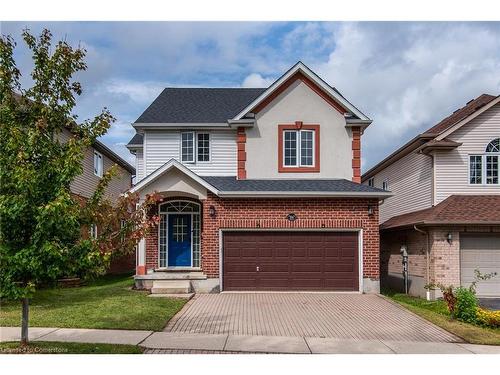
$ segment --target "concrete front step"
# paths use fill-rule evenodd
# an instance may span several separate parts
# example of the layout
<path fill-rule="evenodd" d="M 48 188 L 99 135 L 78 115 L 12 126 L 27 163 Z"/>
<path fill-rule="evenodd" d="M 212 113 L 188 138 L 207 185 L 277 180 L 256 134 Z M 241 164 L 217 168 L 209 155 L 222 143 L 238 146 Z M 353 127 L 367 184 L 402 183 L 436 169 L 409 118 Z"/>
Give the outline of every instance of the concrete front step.
<path fill-rule="evenodd" d="M 188 294 L 191 292 L 192 288 L 190 280 L 153 280 L 153 286 L 151 289 L 151 294 Z"/>
<path fill-rule="evenodd" d="M 147 275 L 147 277 L 156 280 L 204 280 L 208 277 L 201 271 L 185 271 L 169 270 L 167 271 L 155 271 L 154 273 Z"/>

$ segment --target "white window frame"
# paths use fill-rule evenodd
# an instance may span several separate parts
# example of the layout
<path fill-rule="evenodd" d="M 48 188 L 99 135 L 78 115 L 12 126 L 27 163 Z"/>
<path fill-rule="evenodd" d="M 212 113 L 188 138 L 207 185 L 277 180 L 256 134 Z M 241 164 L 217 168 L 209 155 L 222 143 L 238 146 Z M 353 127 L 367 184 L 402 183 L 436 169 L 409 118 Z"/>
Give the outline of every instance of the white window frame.
<path fill-rule="evenodd" d="M 89 234 L 92 239 L 97 239 L 98 235 L 98 231 L 97 226 L 95 223 L 91 223 L 89 229 Z"/>
<path fill-rule="evenodd" d="M 374 177 L 372 177 L 368 179 L 368 186 L 370 187 L 374 187 L 375 184 Z"/>
<path fill-rule="evenodd" d="M 296 168 L 300 167 L 313 168 L 315 167 L 316 142 L 315 135 L 316 130 L 312 129 L 300 129 L 302 130 L 284 129 L 282 136 L 282 168 Z M 285 133 L 289 132 L 297 134 L 296 141 L 296 165 L 289 165 L 285 164 Z M 308 132 L 312 133 L 312 164 L 302 164 L 301 156 L 301 142 L 302 136 L 300 135 L 304 132 Z"/>
<path fill-rule="evenodd" d="M 389 183 L 388 179 L 384 179 L 382 183 L 382 189 L 384 190 L 388 190 L 389 188 Z"/>
<path fill-rule="evenodd" d="M 478 186 L 500 186 L 500 153 L 485 153 L 481 154 L 468 154 L 468 170 L 467 174 L 468 178 L 468 185 L 473 186 L 471 187 Z M 499 164 L 499 177 L 497 183 L 487 183 L 487 170 L 486 172 L 487 164 L 487 156 L 497 156 Z M 481 183 L 471 183 L 471 157 L 475 156 L 481 157 Z"/>
<path fill-rule="evenodd" d="M 212 151 L 211 133 L 207 132 L 196 132 L 195 136 L 196 140 L 196 163 L 210 163 L 211 161 L 211 149 Z M 198 145 L 198 137 L 200 134 L 204 134 L 208 135 L 208 160 L 199 160 Z"/>
<path fill-rule="evenodd" d="M 100 178 L 104 177 L 103 176 L 104 162 L 103 155 L 99 152 L 94 150 L 93 159 L 93 167 L 94 175 Z M 98 162 L 97 169 L 96 167 L 96 159 Z"/>
<path fill-rule="evenodd" d="M 185 132 L 181 132 L 180 139 L 180 159 L 182 163 L 195 163 L 196 157 L 196 139 L 195 132 L 193 131 L 189 131 Z M 185 134 L 191 134 L 192 136 L 193 151 L 192 152 L 192 159 L 190 160 L 184 160 L 183 157 L 183 135 Z"/>

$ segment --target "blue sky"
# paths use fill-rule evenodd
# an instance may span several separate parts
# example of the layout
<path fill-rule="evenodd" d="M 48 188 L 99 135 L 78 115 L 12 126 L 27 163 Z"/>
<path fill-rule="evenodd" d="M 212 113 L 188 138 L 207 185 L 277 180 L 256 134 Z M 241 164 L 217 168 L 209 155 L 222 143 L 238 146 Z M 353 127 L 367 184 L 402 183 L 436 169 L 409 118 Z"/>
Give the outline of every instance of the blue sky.
<path fill-rule="evenodd" d="M 166 86 L 249 87 L 265 87 L 300 59 L 343 94 L 374 121 L 363 137 L 363 170 L 367 169 L 403 143 L 482 93 L 500 94 L 500 22 L 439 23 L 433 22 L 291 22 L 261 23 L 255 22 L 1 22 L 1 34 L 10 34 L 19 42 L 15 58 L 24 75 L 23 83 L 28 86 L 31 58 L 20 39 L 21 31 L 28 26 L 35 34 L 48 27 L 57 39 L 65 38 L 73 45 L 82 44 L 87 50 L 88 70 L 78 76 L 85 90 L 78 102 L 77 113 L 81 119 L 90 118 L 106 105 L 118 120 L 101 140 L 132 163 L 133 158 L 124 146 L 134 133 L 131 124 Z"/>

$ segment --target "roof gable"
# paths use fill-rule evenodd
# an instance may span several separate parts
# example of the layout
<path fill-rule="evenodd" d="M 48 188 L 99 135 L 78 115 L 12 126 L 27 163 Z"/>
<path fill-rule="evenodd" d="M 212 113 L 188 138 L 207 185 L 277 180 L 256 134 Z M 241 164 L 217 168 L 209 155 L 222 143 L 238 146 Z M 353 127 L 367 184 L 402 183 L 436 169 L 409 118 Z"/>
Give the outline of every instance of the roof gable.
<path fill-rule="evenodd" d="M 342 113 L 347 113 L 363 121 L 372 121 L 345 98 L 334 88 L 329 85 L 318 76 L 304 64 L 300 61 L 279 78 L 235 116 L 232 120 L 237 120 L 241 119 L 251 112 L 258 112 L 294 82 L 299 79 L 305 83 L 319 95 L 338 110 Z"/>

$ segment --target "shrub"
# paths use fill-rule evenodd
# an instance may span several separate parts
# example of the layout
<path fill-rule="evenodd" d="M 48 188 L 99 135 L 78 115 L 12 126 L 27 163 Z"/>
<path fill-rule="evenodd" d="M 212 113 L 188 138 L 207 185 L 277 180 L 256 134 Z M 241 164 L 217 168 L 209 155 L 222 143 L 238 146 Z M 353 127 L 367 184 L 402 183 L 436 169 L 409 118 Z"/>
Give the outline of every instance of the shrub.
<path fill-rule="evenodd" d="M 478 302 L 474 291 L 469 289 L 470 288 L 458 287 L 455 292 L 456 299 L 455 310 L 455 318 L 464 322 L 471 323 L 477 323 L 477 314 Z"/>
<path fill-rule="evenodd" d="M 493 311 L 480 308 L 478 308 L 477 311 L 477 322 L 483 325 L 495 328 L 500 328 L 500 311 Z"/>

